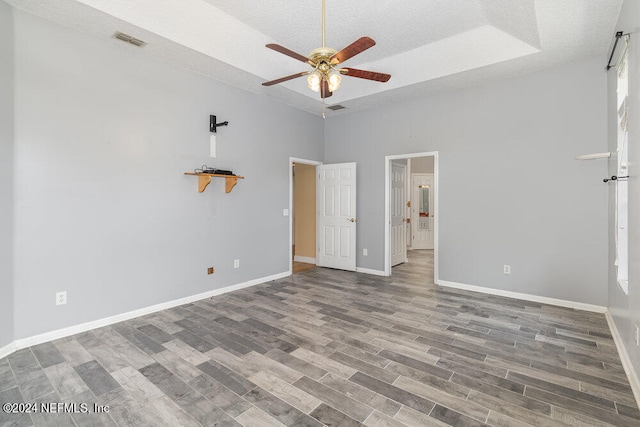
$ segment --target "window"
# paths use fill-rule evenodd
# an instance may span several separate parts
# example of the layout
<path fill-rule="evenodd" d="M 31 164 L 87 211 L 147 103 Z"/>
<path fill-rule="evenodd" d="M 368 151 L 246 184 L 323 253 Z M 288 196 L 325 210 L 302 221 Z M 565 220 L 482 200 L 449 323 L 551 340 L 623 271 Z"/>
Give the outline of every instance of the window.
<path fill-rule="evenodd" d="M 616 255 L 617 281 L 619 286 L 625 294 L 628 294 L 628 181 L 623 178 L 616 180 L 616 204 L 615 208 L 616 230 Z M 628 51 L 626 47 L 628 37 L 625 44 L 625 49 L 618 66 L 617 85 L 617 114 L 618 118 L 617 155 L 617 177 L 628 177 L 628 130 L 627 126 L 628 120 L 628 64 L 627 57 Z"/>

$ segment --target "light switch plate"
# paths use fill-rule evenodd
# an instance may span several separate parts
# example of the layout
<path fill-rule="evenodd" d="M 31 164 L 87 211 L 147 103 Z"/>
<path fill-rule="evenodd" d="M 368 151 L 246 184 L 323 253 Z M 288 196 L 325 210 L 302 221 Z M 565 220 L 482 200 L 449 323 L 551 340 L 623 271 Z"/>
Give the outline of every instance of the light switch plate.
<path fill-rule="evenodd" d="M 283 209 L 283 216 L 289 216 L 289 209 Z"/>

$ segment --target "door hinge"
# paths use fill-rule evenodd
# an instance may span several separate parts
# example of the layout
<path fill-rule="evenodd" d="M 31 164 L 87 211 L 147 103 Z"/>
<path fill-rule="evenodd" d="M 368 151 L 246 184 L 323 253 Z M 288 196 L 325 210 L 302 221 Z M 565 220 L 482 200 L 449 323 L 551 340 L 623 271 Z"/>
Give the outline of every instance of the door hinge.
<path fill-rule="evenodd" d="M 407 201 L 407 207 L 411 208 L 409 207 L 411 207 L 411 202 L 409 201 Z"/>

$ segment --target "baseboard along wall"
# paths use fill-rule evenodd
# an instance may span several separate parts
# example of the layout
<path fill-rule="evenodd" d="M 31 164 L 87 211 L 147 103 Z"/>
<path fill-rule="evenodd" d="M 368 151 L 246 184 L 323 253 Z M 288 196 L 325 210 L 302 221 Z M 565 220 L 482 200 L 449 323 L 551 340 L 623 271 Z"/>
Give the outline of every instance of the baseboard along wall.
<path fill-rule="evenodd" d="M 441 286 L 465 290 L 494 295 L 507 297 L 558 306 L 599 313 L 605 313 L 608 309 L 604 306 L 595 305 L 559 299 L 540 296 L 503 290 L 472 285 L 442 280 L 439 280 L 437 284 Z"/>
<path fill-rule="evenodd" d="M 375 270 L 366 268 L 356 267 L 356 272 L 374 275 L 381 276 L 386 276 L 385 272 L 380 270 Z"/>
<path fill-rule="evenodd" d="M 290 276 L 292 272 L 288 271 L 282 273 L 260 278 L 237 284 L 174 300 L 120 314 L 97 320 L 40 334 L 26 338 L 18 339 L 4 347 L 0 348 L 0 358 L 6 357 L 15 351 L 32 346 L 84 332 L 145 315 L 204 299 L 253 286 L 282 278 Z"/>
<path fill-rule="evenodd" d="M 632 364 L 626 347 L 613 318 L 608 309 L 605 313 L 610 329 L 624 369 L 631 386 L 638 407 L 640 407 L 640 379 Z"/>
<path fill-rule="evenodd" d="M 12 342 L 7 345 L 1 348 L 0 349 L 0 359 L 1 359 L 9 355 L 17 350 L 15 343 L 16 342 Z"/>

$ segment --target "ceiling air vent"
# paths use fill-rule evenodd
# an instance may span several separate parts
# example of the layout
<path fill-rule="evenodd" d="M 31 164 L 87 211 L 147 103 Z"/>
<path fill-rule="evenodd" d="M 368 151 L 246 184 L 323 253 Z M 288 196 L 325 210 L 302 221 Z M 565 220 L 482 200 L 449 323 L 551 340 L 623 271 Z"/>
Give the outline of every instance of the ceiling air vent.
<path fill-rule="evenodd" d="M 341 105 L 337 104 L 332 106 L 326 107 L 331 110 L 336 111 L 347 108 Z"/>
<path fill-rule="evenodd" d="M 142 47 L 147 44 L 147 43 L 143 41 L 126 34 L 119 32 L 115 32 L 117 33 L 114 33 L 113 37 L 122 41 L 129 43 L 138 47 Z"/>

